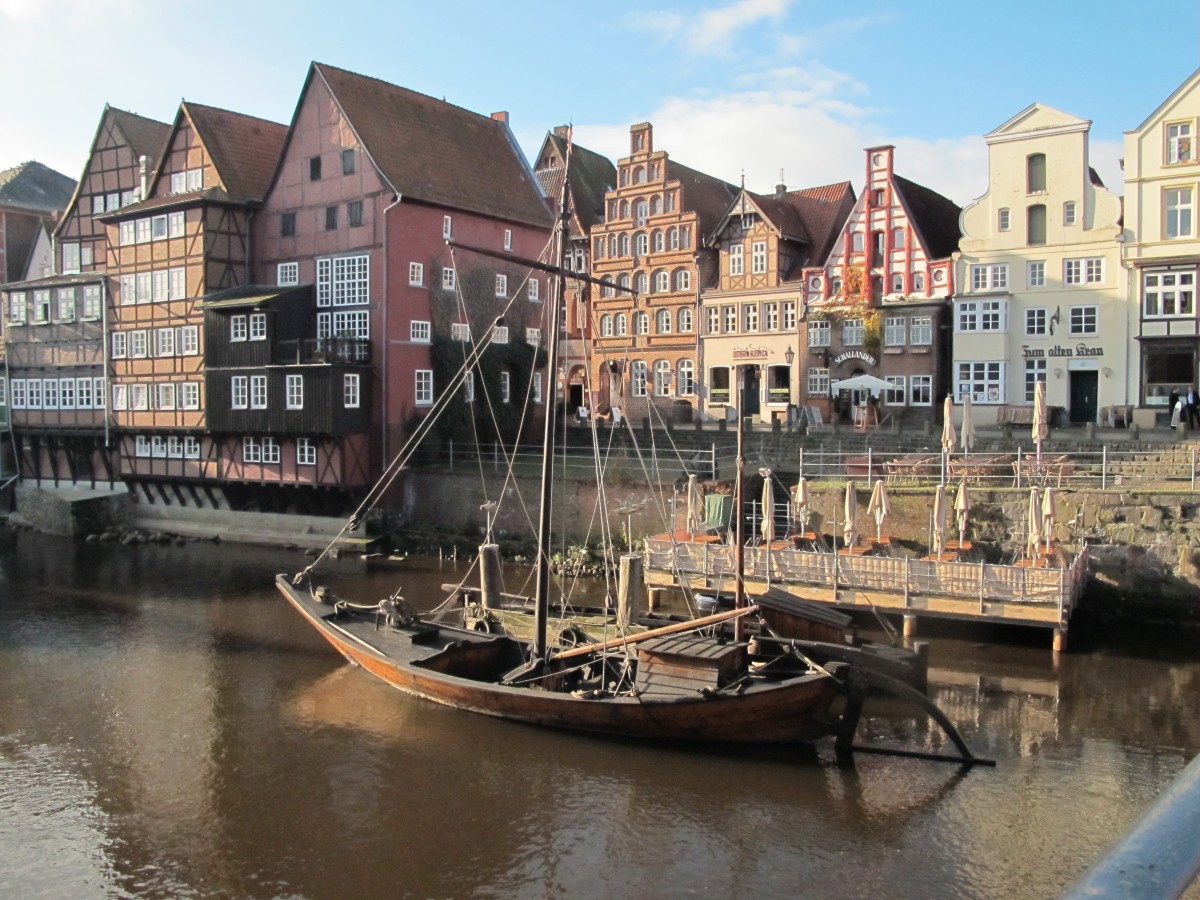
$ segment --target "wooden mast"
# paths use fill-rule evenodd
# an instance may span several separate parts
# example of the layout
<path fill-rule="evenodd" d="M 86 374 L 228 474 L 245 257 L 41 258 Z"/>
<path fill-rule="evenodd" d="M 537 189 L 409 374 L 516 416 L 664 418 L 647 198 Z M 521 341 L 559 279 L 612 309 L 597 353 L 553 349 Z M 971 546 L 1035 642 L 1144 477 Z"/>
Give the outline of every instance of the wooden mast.
<path fill-rule="evenodd" d="M 736 450 L 736 472 L 734 506 L 735 524 L 734 534 L 735 540 L 735 608 L 739 609 L 746 606 L 744 575 L 743 492 L 744 474 L 744 434 L 745 366 L 736 367 L 737 396 L 736 411 L 737 415 L 736 432 L 737 439 Z M 744 624 L 742 618 L 737 618 L 734 624 L 734 640 L 739 641 L 743 640 Z"/>

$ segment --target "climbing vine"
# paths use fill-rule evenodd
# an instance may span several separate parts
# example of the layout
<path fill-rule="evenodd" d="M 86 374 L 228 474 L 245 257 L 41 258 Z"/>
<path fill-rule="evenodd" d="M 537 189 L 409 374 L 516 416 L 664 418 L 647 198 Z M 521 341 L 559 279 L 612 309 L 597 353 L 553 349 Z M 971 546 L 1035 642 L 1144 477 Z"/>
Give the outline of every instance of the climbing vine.
<path fill-rule="evenodd" d="M 864 264 L 859 263 L 844 266 L 842 287 L 829 306 L 810 309 L 809 317 L 815 320 L 861 320 L 864 325 L 863 348 L 872 353 L 878 353 L 882 342 L 882 317 L 872 298 L 870 285 Z"/>

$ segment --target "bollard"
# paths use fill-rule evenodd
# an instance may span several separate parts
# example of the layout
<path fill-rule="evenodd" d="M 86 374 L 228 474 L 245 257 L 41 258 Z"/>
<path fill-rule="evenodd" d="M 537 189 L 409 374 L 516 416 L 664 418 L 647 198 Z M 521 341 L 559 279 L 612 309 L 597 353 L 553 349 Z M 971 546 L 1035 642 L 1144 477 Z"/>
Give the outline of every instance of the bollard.
<path fill-rule="evenodd" d="M 642 573 L 642 557 L 636 554 L 621 555 L 619 562 L 618 591 L 618 623 L 626 625 L 635 620 L 641 613 L 644 588 Z"/>
<path fill-rule="evenodd" d="M 481 592 L 483 607 L 491 609 L 499 609 L 501 604 L 501 588 L 502 580 L 498 545 L 492 544 L 484 544 L 479 547 Z"/>
<path fill-rule="evenodd" d="M 906 613 L 903 618 L 903 637 L 908 638 L 916 637 L 917 629 L 917 615 L 910 613 Z"/>

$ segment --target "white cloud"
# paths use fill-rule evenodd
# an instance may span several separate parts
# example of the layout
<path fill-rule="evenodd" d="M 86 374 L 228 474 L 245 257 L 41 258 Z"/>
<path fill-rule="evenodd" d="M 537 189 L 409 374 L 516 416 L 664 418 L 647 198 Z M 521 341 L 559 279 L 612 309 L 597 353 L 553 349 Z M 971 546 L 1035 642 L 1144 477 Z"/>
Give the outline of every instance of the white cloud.
<path fill-rule="evenodd" d="M 649 11 L 642 13 L 632 13 L 625 17 L 626 24 L 639 30 L 652 33 L 662 42 L 678 38 L 688 52 L 710 55 L 726 55 L 730 53 L 738 31 L 766 20 L 781 24 L 794 0 L 736 0 L 726 6 L 709 9 L 687 16 L 667 11 Z"/>

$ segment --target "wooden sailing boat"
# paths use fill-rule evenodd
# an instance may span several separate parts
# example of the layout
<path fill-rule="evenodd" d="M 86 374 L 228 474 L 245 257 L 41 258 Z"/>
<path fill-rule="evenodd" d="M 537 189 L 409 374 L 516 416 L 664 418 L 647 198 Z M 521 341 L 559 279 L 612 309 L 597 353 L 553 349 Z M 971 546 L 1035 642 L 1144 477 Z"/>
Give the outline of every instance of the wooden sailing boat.
<path fill-rule="evenodd" d="M 296 576 L 278 575 L 276 585 L 285 598 L 346 659 L 409 694 L 456 708 L 517 721 L 603 735 L 664 740 L 748 743 L 808 742 L 833 732 L 840 720 L 830 712 L 834 700 L 851 685 L 849 664 L 815 664 L 789 641 L 744 641 L 741 623 L 759 610 L 740 595 L 735 609 L 598 643 L 555 648 L 547 640 L 549 609 L 550 490 L 558 406 L 548 402 L 543 438 L 534 627 L 529 641 L 425 620 L 397 593 L 371 605 L 338 598 L 313 582 L 312 566 Z M 523 261 L 556 275 L 561 297 L 566 274 L 560 263 L 567 239 L 566 179 L 559 221 L 559 266 Z M 839 730 L 839 745 L 849 746 L 858 708 L 851 698 L 848 730 Z M 547 371 L 558 371 L 558 341 L 550 340 Z M 549 335 L 559 335 L 560 302 L 553 302 Z M 734 627 L 732 640 L 718 630 L 728 622 Z M 570 276 L 593 281 L 580 272 Z M 960 744 L 964 760 L 971 754 Z"/>

